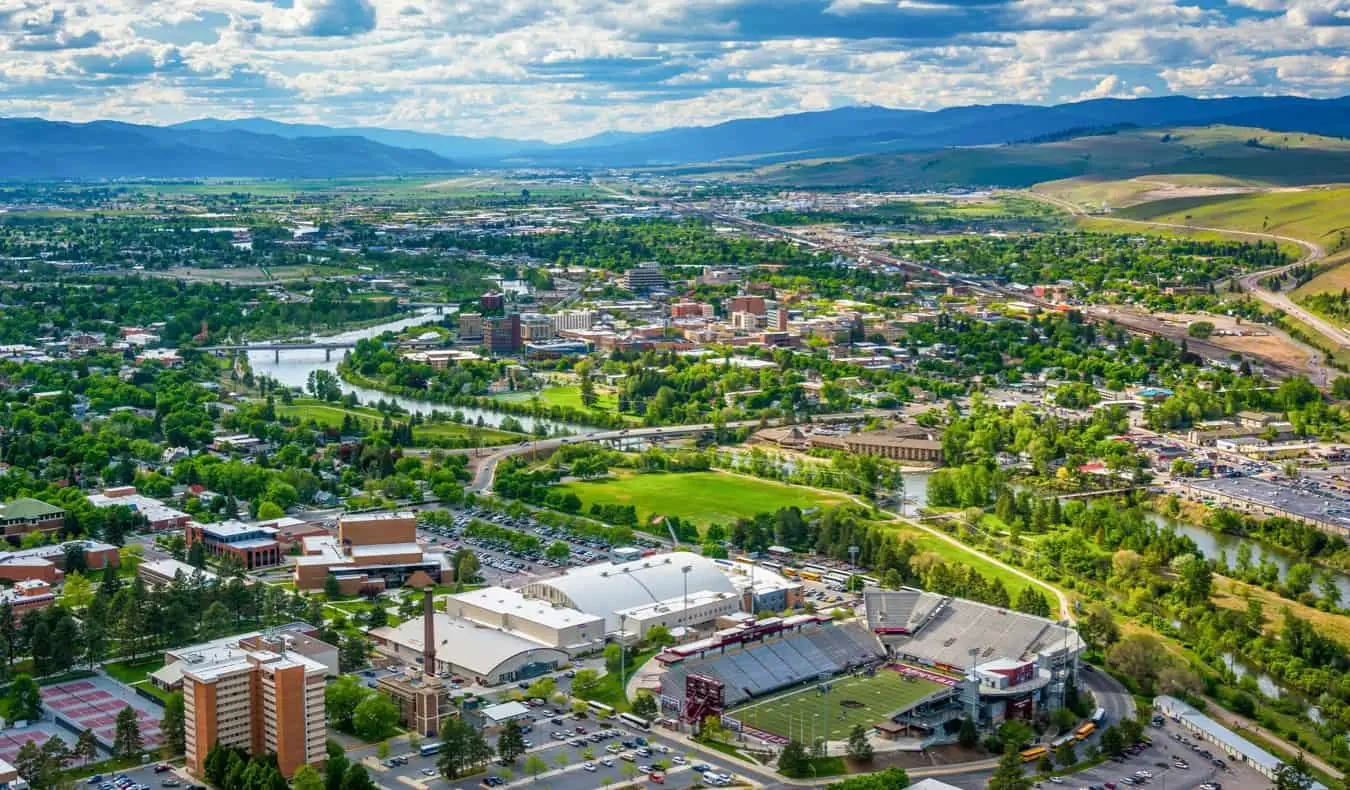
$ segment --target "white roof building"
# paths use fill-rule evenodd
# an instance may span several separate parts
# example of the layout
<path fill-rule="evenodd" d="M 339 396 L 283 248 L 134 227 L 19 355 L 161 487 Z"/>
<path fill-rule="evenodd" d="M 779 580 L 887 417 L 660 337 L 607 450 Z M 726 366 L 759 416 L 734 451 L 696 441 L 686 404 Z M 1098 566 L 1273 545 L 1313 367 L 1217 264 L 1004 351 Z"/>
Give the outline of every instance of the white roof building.
<path fill-rule="evenodd" d="M 618 612 L 681 598 L 686 590 L 691 595 L 703 592 L 736 594 L 736 587 L 711 559 L 687 552 L 672 552 L 623 563 L 604 563 L 572 569 L 562 575 L 532 583 L 521 589 L 524 594 L 605 618 L 606 632 L 616 632 L 620 626 Z"/>
<path fill-rule="evenodd" d="M 433 619 L 434 627 L 436 674 L 447 673 L 471 677 L 478 682 L 490 685 L 536 676 L 555 669 L 569 662 L 568 654 L 513 633 L 479 625 L 441 612 L 436 612 Z M 421 661 L 424 648 L 424 617 L 415 617 L 397 626 L 386 626 L 373 629 L 368 633 L 382 651 L 406 661 Z"/>

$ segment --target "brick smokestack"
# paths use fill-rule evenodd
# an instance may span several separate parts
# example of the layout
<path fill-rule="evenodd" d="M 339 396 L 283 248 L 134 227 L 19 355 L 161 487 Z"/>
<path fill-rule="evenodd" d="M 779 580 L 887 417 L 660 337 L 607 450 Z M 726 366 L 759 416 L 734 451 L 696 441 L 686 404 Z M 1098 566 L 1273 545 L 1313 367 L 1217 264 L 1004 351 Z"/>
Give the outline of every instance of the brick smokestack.
<path fill-rule="evenodd" d="M 424 589 L 424 672 L 429 677 L 435 677 L 436 673 L 435 660 L 436 651 L 435 642 L 433 588 L 429 586 Z"/>

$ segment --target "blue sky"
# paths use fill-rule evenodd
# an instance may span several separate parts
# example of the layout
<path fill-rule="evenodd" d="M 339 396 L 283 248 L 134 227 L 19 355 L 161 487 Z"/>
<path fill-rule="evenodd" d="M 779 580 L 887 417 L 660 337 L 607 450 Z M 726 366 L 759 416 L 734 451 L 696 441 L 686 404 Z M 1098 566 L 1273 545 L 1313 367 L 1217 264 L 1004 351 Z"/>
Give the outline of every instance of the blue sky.
<path fill-rule="evenodd" d="M 256 116 L 340 125 L 373 125 L 471 135 L 565 140 L 605 131 L 636 131 L 868 103 L 922 109 L 996 102 L 1052 103 L 1100 97 L 1261 95 L 1284 93 L 1325 97 L 1350 93 L 1350 0 L 575 0 L 0 0 L 0 115 L 168 123 L 195 118 Z"/>

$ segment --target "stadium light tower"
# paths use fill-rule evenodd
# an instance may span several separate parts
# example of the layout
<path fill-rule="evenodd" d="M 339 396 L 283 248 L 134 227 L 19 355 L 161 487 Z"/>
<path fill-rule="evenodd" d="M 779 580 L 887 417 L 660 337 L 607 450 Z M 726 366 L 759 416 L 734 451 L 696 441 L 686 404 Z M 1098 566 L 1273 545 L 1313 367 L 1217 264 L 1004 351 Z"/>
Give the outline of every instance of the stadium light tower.
<path fill-rule="evenodd" d="M 680 620 L 688 627 L 688 576 L 692 569 L 692 565 L 686 565 L 681 567 L 683 582 L 683 607 Z"/>

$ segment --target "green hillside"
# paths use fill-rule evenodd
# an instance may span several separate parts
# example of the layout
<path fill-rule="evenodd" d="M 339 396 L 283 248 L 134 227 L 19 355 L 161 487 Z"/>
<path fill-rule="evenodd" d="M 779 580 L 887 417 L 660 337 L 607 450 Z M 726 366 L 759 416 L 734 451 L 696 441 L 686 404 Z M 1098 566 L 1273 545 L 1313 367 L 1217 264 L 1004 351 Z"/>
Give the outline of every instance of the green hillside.
<path fill-rule="evenodd" d="M 1287 134 L 1242 127 L 1214 126 L 1191 128 L 1138 130 L 1045 143 L 987 146 L 797 162 L 760 169 L 747 177 L 761 182 L 812 187 L 895 189 L 935 189 L 965 186 L 1028 187 L 1042 182 L 1076 178 L 1123 179 L 1146 174 L 1211 174 L 1266 185 L 1296 185 L 1350 180 L 1350 141 L 1307 134 Z"/>
<path fill-rule="evenodd" d="M 1126 218 L 1268 233 L 1304 239 L 1321 245 L 1330 252 L 1345 246 L 1344 235 L 1350 235 L 1350 188 L 1326 188 L 1158 200 L 1124 208 L 1111 215 Z"/>

